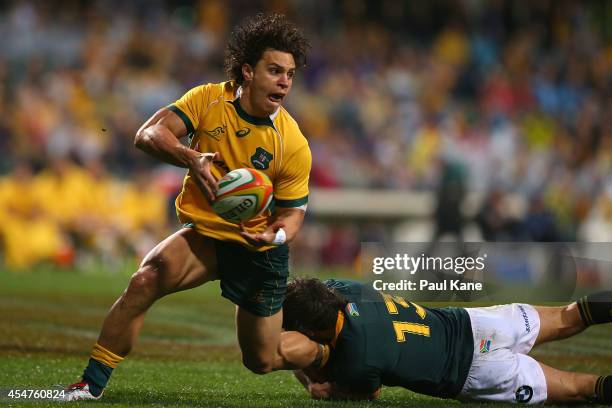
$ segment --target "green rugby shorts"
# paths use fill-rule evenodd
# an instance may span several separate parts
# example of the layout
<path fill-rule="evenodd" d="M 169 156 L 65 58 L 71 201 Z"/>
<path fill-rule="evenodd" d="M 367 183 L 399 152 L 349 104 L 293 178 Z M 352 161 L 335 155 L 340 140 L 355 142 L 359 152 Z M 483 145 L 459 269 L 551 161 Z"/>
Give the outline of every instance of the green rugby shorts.
<path fill-rule="evenodd" d="M 215 240 L 218 273 L 221 283 L 222 296 L 228 299 L 238 306 L 257 316 L 271 316 L 281 310 L 287 288 L 287 282 L 289 274 L 289 249 L 286 244 L 264 251 L 259 252 L 251 251 L 237 243 Z"/>

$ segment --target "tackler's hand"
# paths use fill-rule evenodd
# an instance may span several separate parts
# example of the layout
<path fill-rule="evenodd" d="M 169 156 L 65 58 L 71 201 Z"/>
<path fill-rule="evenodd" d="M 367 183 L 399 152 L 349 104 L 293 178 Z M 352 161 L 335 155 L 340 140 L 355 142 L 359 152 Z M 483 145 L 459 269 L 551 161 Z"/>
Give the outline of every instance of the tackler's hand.
<path fill-rule="evenodd" d="M 331 396 L 332 386 L 330 382 L 318 383 L 315 382 L 308 384 L 308 391 L 312 399 L 321 399 L 325 400 L 330 399 Z"/>

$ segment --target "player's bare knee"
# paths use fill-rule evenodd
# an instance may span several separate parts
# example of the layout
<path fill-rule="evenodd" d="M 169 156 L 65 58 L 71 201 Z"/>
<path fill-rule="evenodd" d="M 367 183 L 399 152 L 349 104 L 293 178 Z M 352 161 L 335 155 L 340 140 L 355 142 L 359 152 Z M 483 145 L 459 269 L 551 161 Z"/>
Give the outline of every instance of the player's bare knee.
<path fill-rule="evenodd" d="M 269 373 L 273 371 L 273 363 L 257 356 L 258 357 L 247 356 L 243 355 L 242 361 L 244 366 L 248 369 L 255 374 L 263 375 Z"/>
<path fill-rule="evenodd" d="M 127 292 L 135 295 L 147 297 L 159 297 L 160 277 L 160 273 L 159 266 L 155 265 L 151 260 L 147 260 L 138 270 L 137 272 L 133 274 L 130 280 Z"/>

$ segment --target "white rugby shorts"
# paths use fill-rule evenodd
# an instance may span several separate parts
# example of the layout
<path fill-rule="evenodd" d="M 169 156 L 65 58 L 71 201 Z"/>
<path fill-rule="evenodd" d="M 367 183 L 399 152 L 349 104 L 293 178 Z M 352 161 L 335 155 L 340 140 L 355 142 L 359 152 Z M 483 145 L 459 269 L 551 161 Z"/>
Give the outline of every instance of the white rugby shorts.
<path fill-rule="evenodd" d="M 471 321 L 474 343 L 473 361 L 465 384 L 457 399 L 467 401 L 497 401 L 533 404 L 545 403 L 547 396 L 546 380 L 542 369 L 538 362 L 528 355 L 536 340 L 540 329 L 539 315 L 533 306 L 525 304 L 510 304 L 483 308 L 466 308 Z"/>

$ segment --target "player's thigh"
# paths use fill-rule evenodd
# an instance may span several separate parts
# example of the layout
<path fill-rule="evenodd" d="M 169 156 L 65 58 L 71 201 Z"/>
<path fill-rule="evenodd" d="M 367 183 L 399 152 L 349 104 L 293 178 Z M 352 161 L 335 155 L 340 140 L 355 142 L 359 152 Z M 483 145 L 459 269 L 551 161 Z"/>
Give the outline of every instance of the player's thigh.
<path fill-rule="evenodd" d="M 553 368 L 544 364 L 540 363 L 543 372 L 546 379 L 547 391 L 547 403 L 559 403 L 578 402 L 585 401 L 593 396 L 598 376 L 590 374 L 564 371 Z"/>
<path fill-rule="evenodd" d="M 216 241 L 217 267 L 221 284 L 222 296 L 233 302 L 237 307 L 237 330 L 239 342 L 246 365 L 254 371 L 259 371 L 258 367 L 267 365 L 275 354 L 278 345 L 282 323 L 282 314 L 281 310 L 286 291 L 289 272 L 289 248 L 285 245 L 265 251 L 251 251 L 238 244 Z"/>
<path fill-rule="evenodd" d="M 198 233 L 193 228 L 183 228 L 165 239 L 146 255 L 142 262 L 138 273 L 153 275 L 159 294 L 164 295 L 178 291 L 196 287 L 208 281 L 217 279 L 217 264 L 214 240 Z"/>

